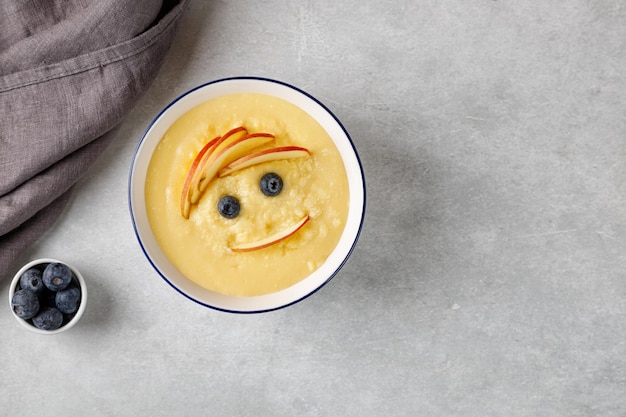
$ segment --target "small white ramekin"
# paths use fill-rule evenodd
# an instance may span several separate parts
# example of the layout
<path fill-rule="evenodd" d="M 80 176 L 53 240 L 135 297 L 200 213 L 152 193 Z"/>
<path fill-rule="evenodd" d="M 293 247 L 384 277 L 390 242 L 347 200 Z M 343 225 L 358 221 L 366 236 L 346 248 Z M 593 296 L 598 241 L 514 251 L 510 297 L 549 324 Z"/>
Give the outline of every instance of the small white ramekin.
<path fill-rule="evenodd" d="M 87 302 L 87 287 L 84 279 L 81 273 L 74 267 L 66 262 L 48 258 L 43 258 L 31 261 L 25 265 L 15 274 L 10 285 L 9 292 L 9 306 L 13 315 L 20 324 L 29 330 L 39 334 L 51 335 L 60 333 L 68 330 L 74 326 L 81 318 L 85 310 Z M 59 328 L 54 330 L 44 330 L 36 327 L 27 320 L 18 317 L 13 309 L 12 303 L 12 299 L 19 285 L 20 278 L 25 271 L 35 266 L 50 263 L 62 263 L 69 267 L 78 283 L 81 291 L 81 299 L 79 307 L 72 319 Z"/>

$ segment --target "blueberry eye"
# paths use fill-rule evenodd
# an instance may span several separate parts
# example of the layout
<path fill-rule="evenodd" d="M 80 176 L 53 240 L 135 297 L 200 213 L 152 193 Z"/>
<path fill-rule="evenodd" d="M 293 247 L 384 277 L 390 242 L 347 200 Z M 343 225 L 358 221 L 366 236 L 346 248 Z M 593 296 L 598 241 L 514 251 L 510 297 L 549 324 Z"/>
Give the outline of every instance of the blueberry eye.
<path fill-rule="evenodd" d="M 224 217 L 230 219 L 237 217 L 240 211 L 240 204 L 238 199 L 232 196 L 223 196 L 219 201 L 217 207 L 220 214 Z"/>
<path fill-rule="evenodd" d="M 260 183 L 260 188 L 263 194 L 270 197 L 277 196 L 281 191 L 283 187 L 283 183 L 282 178 L 278 175 L 274 173 L 267 173 L 261 178 Z"/>

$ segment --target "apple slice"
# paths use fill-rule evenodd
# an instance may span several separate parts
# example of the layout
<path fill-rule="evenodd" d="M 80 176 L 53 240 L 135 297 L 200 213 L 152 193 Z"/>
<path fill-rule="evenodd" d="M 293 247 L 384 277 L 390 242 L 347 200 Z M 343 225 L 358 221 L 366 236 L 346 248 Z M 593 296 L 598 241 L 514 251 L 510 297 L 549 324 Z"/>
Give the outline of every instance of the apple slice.
<path fill-rule="evenodd" d="M 274 140 L 274 135 L 267 133 L 252 133 L 231 141 L 222 146 L 224 143 L 218 144 L 213 151 L 207 161 L 200 176 L 200 180 L 196 184 L 192 184 L 193 188 L 191 192 L 191 197 L 190 201 L 193 205 L 197 202 L 211 181 L 217 174 L 217 172 L 233 160 L 241 157 L 256 148 Z"/>
<path fill-rule="evenodd" d="M 220 135 L 207 143 L 198 153 L 190 166 L 185 178 L 185 180 L 182 188 L 180 205 L 182 217 L 189 218 L 190 205 L 189 196 L 191 188 L 192 180 L 204 156 L 221 138 Z"/>
<path fill-rule="evenodd" d="M 218 177 L 222 177 L 230 174 L 238 170 L 262 163 L 275 160 L 297 158 L 311 155 L 310 151 L 306 148 L 295 146 L 283 146 L 262 150 L 242 157 L 232 162 L 218 172 Z"/>
<path fill-rule="evenodd" d="M 195 195 L 195 191 L 198 187 L 198 185 L 205 175 L 205 169 L 211 158 L 214 153 L 243 137 L 248 134 L 247 130 L 241 126 L 232 129 L 222 136 L 217 138 L 217 141 L 213 142 L 212 146 L 210 147 L 210 151 L 204 153 L 200 160 L 192 178 L 189 187 L 188 198 L 191 203 L 195 203 L 197 200 Z"/>
<path fill-rule="evenodd" d="M 248 252 L 263 249 L 282 241 L 298 232 L 310 219 L 308 213 L 306 216 L 296 223 L 289 227 L 258 241 L 231 246 L 230 249 L 234 252 L 242 253 L 243 252 Z"/>

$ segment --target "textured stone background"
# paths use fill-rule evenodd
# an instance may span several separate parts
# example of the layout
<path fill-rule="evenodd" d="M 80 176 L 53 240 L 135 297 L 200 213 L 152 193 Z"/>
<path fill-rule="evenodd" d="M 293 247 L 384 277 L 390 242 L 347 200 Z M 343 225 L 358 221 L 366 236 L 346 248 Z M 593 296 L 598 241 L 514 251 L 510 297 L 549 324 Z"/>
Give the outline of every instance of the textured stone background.
<path fill-rule="evenodd" d="M 241 2 L 193 1 L 181 32 L 156 83 L 123 125 L 117 140 L 78 188 L 64 217 L 22 260 L 51 255 L 76 264 L 90 280 L 90 302 L 83 322 L 66 334 L 46 338 L 23 331 L 5 306 L 1 311 L 0 414 L 10 416 L 199 416 L 509 416 L 623 417 L 626 412 L 626 5 L 620 0 L 529 1 L 455 0 Z M 287 309 L 264 315 L 238 316 L 207 310 L 186 300 L 161 281 L 143 257 L 132 230 L 127 205 L 127 176 L 134 149 L 145 127 L 164 105 L 185 91 L 208 80 L 235 75 L 257 75 L 284 80 L 310 92 L 331 108 L 349 130 L 362 159 L 369 190 L 366 223 L 356 251 L 340 274 L 316 296 Z M 6 300 L 8 282 L 0 284 Z"/>

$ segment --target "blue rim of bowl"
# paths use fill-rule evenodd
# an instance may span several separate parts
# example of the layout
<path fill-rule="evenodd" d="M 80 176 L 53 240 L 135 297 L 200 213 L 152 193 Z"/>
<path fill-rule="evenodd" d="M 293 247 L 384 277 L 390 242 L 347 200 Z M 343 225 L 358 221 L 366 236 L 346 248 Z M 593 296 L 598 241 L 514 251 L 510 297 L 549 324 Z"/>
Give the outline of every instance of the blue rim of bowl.
<path fill-rule="evenodd" d="M 362 163 L 353 141 L 346 129 L 333 112 L 319 100 L 307 92 L 299 88 L 285 82 L 263 77 L 253 76 L 235 76 L 213 80 L 190 89 L 173 100 L 156 115 L 148 125 L 134 151 L 128 181 L 128 202 L 133 229 L 138 242 L 145 257 L 162 279 L 180 294 L 194 302 L 208 308 L 223 312 L 241 314 L 257 314 L 279 310 L 300 302 L 314 294 L 332 280 L 343 267 L 353 252 L 361 233 L 364 223 L 366 207 L 366 182 Z M 325 110 L 335 121 L 347 137 L 358 164 L 363 185 L 363 198 L 361 219 L 354 239 L 350 248 L 339 265 L 328 278 L 312 291 L 297 299 L 279 306 L 265 309 L 245 311 L 228 309 L 208 304 L 195 298 L 184 292 L 171 282 L 152 260 L 145 248 L 136 225 L 131 195 L 133 174 L 136 158 L 142 144 L 151 128 L 164 113 L 179 101 L 195 91 L 210 85 L 231 80 L 253 80 L 274 83 L 290 88 L 304 95 L 312 100 Z"/>

